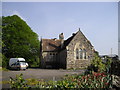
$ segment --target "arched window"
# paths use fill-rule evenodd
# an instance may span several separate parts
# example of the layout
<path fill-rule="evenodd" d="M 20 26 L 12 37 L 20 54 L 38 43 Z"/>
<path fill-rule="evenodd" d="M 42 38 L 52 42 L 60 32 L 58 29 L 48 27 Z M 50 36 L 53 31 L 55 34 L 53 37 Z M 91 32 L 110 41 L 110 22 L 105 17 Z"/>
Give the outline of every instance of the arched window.
<path fill-rule="evenodd" d="M 79 59 L 79 51 L 80 50 L 76 49 L 76 59 Z"/>
<path fill-rule="evenodd" d="M 80 47 L 79 54 L 81 60 L 83 57 L 83 53 L 81 48 Z"/>
<path fill-rule="evenodd" d="M 86 59 L 87 58 L 86 54 L 86 50 L 84 48 L 83 53 L 83 59 Z"/>

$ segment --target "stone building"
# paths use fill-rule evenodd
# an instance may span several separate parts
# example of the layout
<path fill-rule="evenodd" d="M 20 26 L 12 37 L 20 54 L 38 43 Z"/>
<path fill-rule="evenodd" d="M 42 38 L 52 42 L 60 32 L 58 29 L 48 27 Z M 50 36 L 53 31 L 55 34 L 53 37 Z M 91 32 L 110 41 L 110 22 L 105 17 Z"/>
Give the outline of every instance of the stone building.
<path fill-rule="evenodd" d="M 78 68 L 82 68 L 87 67 L 90 63 L 90 61 L 93 57 L 94 51 L 95 51 L 91 43 L 90 42 L 79 29 L 78 32 L 71 34 L 73 35 L 66 40 L 64 40 L 64 36 L 62 32 L 59 36 L 59 39 L 41 39 L 40 48 L 41 67 L 44 68 L 61 68 L 65 69 Z"/>

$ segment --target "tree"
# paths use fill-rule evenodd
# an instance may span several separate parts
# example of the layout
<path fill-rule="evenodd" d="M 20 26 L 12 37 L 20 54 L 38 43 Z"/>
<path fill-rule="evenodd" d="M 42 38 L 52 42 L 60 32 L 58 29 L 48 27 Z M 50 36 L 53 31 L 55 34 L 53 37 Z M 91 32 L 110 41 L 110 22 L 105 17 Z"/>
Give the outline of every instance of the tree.
<path fill-rule="evenodd" d="M 39 48 L 40 44 L 39 43 L 38 36 L 35 32 L 34 33 L 31 29 L 27 24 L 26 22 L 22 20 L 19 16 L 15 15 L 12 16 L 2 17 L 2 38 L 3 44 L 4 44 L 2 48 L 2 52 L 6 58 L 10 59 L 11 58 L 15 58 L 20 57 L 25 58 L 30 65 L 34 64 L 34 60 L 39 58 Z M 6 63 L 8 63 L 7 61 Z"/>
<path fill-rule="evenodd" d="M 98 72 L 98 70 L 101 71 L 105 71 L 105 64 L 102 63 L 102 60 L 99 56 L 98 52 L 93 53 L 95 54 L 93 59 L 91 63 L 92 65 L 93 67 L 94 65 L 95 70 L 96 68 Z"/>
<path fill-rule="evenodd" d="M 0 16 L 0 68 L 2 65 L 2 18 Z"/>
<path fill-rule="evenodd" d="M 104 62 L 99 55 L 100 54 L 96 51 L 94 54 L 94 56 L 92 60 L 91 59 L 91 64 L 92 65 L 88 66 L 88 71 L 85 73 L 90 73 L 88 72 L 92 71 L 99 72 L 97 71 L 109 73 L 110 72 L 109 68 L 110 70 L 111 62 L 111 58 L 107 57 L 106 56 L 106 60 Z"/>

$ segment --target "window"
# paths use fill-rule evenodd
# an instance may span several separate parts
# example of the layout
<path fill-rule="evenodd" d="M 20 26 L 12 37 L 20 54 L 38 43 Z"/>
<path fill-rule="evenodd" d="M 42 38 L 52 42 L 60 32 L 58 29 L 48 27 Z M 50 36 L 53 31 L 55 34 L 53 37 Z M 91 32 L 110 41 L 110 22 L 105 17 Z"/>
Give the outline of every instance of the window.
<path fill-rule="evenodd" d="M 49 54 L 52 55 L 52 53 Z"/>
<path fill-rule="evenodd" d="M 79 51 L 80 50 L 76 49 L 76 59 L 79 59 Z"/>
<path fill-rule="evenodd" d="M 86 59 L 87 58 L 86 54 L 86 50 L 84 48 L 83 53 L 83 59 Z"/>
<path fill-rule="evenodd" d="M 83 53 L 81 47 L 79 51 L 80 57 L 81 60 L 83 57 Z"/>
<path fill-rule="evenodd" d="M 84 43 L 82 42 L 83 43 L 79 42 L 77 43 L 76 44 L 74 48 L 74 57 L 77 61 L 77 59 L 81 60 L 84 59 L 88 59 L 87 52 L 84 45 L 81 45 Z M 85 41 L 86 41 L 86 40 L 85 39 Z M 87 48 L 87 47 L 86 46 L 86 48 Z"/>

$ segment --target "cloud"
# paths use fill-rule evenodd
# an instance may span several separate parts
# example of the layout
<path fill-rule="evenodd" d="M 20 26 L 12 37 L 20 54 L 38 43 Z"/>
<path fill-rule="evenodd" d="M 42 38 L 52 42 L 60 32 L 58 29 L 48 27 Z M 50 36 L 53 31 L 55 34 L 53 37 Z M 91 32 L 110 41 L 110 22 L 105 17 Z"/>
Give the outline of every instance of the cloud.
<path fill-rule="evenodd" d="M 27 20 L 17 11 L 12 11 L 11 17 L 13 15 L 17 15 L 22 19 L 25 21 Z"/>

